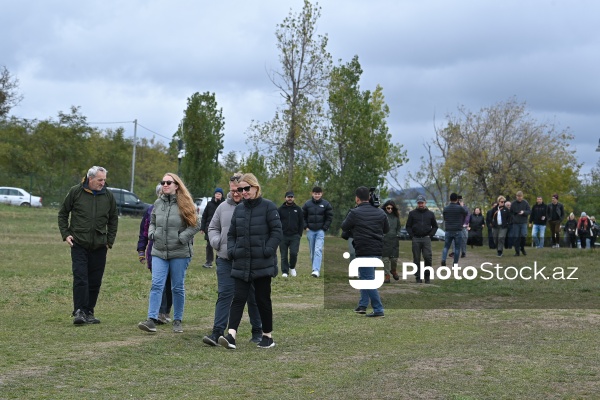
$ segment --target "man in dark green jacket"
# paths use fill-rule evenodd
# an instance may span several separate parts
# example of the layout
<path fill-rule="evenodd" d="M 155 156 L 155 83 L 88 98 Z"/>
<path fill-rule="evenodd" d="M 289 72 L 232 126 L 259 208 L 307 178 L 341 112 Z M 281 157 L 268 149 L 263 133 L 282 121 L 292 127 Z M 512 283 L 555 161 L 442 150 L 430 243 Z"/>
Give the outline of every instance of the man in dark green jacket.
<path fill-rule="evenodd" d="M 73 300 L 74 304 L 73 319 L 74 325 L 93 324 L 101 323 L 94 316 L 94 310 L 100 290 L 106 262 L 107 249 L 112 247 L 116 237 L 118 222 L 118 213 L 115 200 L 111 192 L 105 188 L 107 170 L 102 167 L 94 166 L 87 171 L 87 177 L 83 179 L 82 183 L 72 187 L 63 202 L 58 214 L 58 224 L 63 241 L 67 242 L 71 248 L 71 252 L 73 279 Z"/>

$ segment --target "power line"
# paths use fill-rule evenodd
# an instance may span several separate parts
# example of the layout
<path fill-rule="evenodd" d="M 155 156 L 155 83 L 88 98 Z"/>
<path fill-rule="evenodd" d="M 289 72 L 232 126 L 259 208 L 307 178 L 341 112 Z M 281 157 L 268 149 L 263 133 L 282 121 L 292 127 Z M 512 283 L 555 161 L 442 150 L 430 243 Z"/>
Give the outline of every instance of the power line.
<path fill-rule="evenodd" d="M 138 126 L 145 129 L 150 132 L 168 140 L 172 140 L 172 138 L 169 138 L 162 135 L 142 125 L 138 122 Z"/>
<path fill-rule="evenodd" d="M 117 122 L 88 122 L 88 124 L 98 125 L 99 124 L 118 124 L 131 123 L 135 123 L 135 121 L 119 121 Z M 167 140 L 172 140 L 172 138 L 167 137 L 156 132 L 142 125 L 138 122 L 137 125 L 140 127 L 145 129 L 150 132 Z"/>

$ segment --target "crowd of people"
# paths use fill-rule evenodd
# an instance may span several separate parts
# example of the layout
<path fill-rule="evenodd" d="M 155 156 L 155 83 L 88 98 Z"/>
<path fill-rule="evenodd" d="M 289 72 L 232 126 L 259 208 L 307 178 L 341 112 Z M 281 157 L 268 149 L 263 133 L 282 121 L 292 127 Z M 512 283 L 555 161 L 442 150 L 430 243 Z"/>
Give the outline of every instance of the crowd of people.
<path fill-rule="evenodd" d="M 247 303 L 251 329 L 251 342 L 262 348 L 274 348 L 271 282 L 278 273 L 278 249 L 280 254 L 282 278 L 295 277 L 301 237 L 306 232 L 309 248 L 311 277 L 320 278 L 325 234 L 333 221 L 333 207 L 323 196 L 322 187 L 314 186 L 309 200 L 301 207 L 295 203 L 294 192 L 288 191 L 281 207 L 262 197 L 261 185 L 253 174 L 239 172 L 231 176 L 227 195 L 218 187 L 202 216 L 198 216 L 191 196 L 180 176 L 166 172 L 156 189 L 157 199 L 142 218 L 137 248 L 138 260 L 147 266 L 152 275 L 147 316 L 138 326 L 143 332 L 157 332 L 156 325 L 171 323 L 173 332 L 182 333 L 185 302 L 185 276 L 193 254 L 193 238 L 200 231 L 207 242 L 205 267 L 210 269 L 215 261 L 218 293 L 212 331 L 202 338 L 206 345 L 236 349 L 237 332 Z M 514 248 L 515 256 L 527 255 L 526 239 L 530 227 L 533 248 L 544 248 L 545 229 L 548 225 L 553 249 L 560 247 L 560 233 L 564 231 L 568 247 L 594 248 L 600 229 L 594 217 L 582 212 L 578 220 L 571 211 L 562 227 L 566 213 L 556 194 L 552 195 L 551 204 L 545 204 L 540 196 L 531 208 L 520 190 L 512 203 L 500 195 L 484 216 L 479 206 L 470 212 L 460 195 L 452 193 L 443 213 L 446 233 L 440 263 L 444 267 L 449 256 L 455 264 L 466 255 L 468 245 L 482 247 L 484 227 L 488 228 L 488 244 L 501 258 L 505 250 Z M 62 238 L 71 248 L 73 280 L 73 324 L 78 325 L 101 323 L 94 313 L 105 267 L 107 251 L 114 243 L 118 225 L 118 213 L 114 196 L 105 188 L 107 169 L 96 166 L 90 168 L 81 183 L 71 188 L 58 212 L 58 223 Z M 384 268 L 384 284 L 400 278 L 397 269 L 402 222 L 398 208 L 393 200 L 386 201 L 381 208 L 372 206 L 368 187 L 358 187 L 355 193 L 356 206 L 349 211 L 341 225 L 344 237 L 349 239 L 352 254 L 367 263 L 358 268 L 359 279 L 373 281 L 378 265 Z M 427 208 L 425 196 L 418 195 L 416 208 L 408 213 L 406 230 L 412 242 L 413 264 L 420 266 L 422 257 L 426 266 L 432 266 L 431 239 L 438 230 L 435 214 Z M 361 289 L 356 313 L 372 317 L 384 317 L 384 308 L 376 288 Z M 418 269 L 415 274 L 417 283 L 430 283 L 429 272 L 427 268 L 422 278 Z M 369 303 L 374 311 L 367 314 Z"/>

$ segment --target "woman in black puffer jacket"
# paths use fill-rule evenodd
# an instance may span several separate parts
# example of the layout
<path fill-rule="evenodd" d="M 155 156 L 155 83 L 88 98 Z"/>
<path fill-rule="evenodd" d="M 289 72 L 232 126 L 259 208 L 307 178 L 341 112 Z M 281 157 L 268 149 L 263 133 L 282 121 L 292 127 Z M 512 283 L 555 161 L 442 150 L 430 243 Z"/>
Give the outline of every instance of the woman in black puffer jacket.
<path fill-rule="evenodd" d="M 236 334 L 248 296 L 251 286 L 254 285 L 256 300 L 262 322 L 263 336 L 257 347 L 268 348 L 275 346 L 272 336 L 272 326 L 271 279 L 277 274 L 276 259 L 276 252 L 282 237 L 282 227 L 277 208 L 273 202 L 262 198 L 261 188 L 255 176 L 248 172 L 240 178 L 238 185 L 238 191 L 242 192 L 244 199 L 242 203 L 235 208 L 228 233 L 227 254 L 232 263 L 231 277 L 235 278 L 235 291 L 230 310 L 229 325 L 229 334 L 219 337 L 219 344 L 228 349 L 236 349 L 235 340 Z"/>

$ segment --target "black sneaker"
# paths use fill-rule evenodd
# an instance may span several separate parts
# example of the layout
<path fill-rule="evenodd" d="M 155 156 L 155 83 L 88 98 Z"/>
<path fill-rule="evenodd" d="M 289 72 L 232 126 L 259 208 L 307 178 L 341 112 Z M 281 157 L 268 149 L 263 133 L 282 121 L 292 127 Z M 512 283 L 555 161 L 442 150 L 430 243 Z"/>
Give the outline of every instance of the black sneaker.
<path fill-rule="evenodd" d="M 354 312 L 360 314 L 366 314 L 366 312 L 367 308 L 362 306 L 358 306 L 358 307 L 354 309 Z"/>
<path fill-rule="evenodd" d="M 73 323 L 75 325 L 80 325 L 87 324 L 87 319 L 86 314 L 81 310 L 79 309 L 75 311 L 73 315 L 74 316 Z"/>
<path fill-rule="evenodd" d="M 264 335 L 263 334 L 261 342 L 256 346 L 259 348 L 271 348 L 275 346 L 275 343 L 271 337 L 268 337 Z"/>
<path fill-rule="evenodd" d="M 444 260 L 441 261 L 441 266 L 446 266 L 446 261 Z"/>
<path fill-rule="evenodd" d="M 89 324 L 99 324 L 101 321 L 99 319 L 95 318 L 94 314 L 92 312 L 88 312 L 86 316 L 86 322 Z"/>
<path fill-rule="evenodd" d="M 367 316 L 365 317 L 384 317 L 384 313 L 382 312 L 373 312 L 365 315 Z"/>
<path fill-rule="evenodd" d="M 153 320 L 150 318 L 145 321 L 141 322 L 138 324 L 138 328 L 144 331 L 154 333 L 152 332 L 156 332 L 156 326 L 154 320 Z"/>
<path fill-rule="evenodd" d="M 211 346 L 217 346 L 218 344 L 219 335 L 215 333 L 210 334 L 212 335 L 204 336 L 202 340 L 203 342 L 204 343 Z"/>
<path fill-rule="evenodd" d="M 226 335 L 228 336 L 220 336 L 218 340 L 219 344 L 227 349 L 236 349 L 236 347 L 235 340 L 231 334 Z"/>
<path fill-rule="evenodd" d="M 525 256 L 527 255 L 527 254 L 525 250 L 526 249 L 522 249 L 521 251 L 524 257 Z"/>

